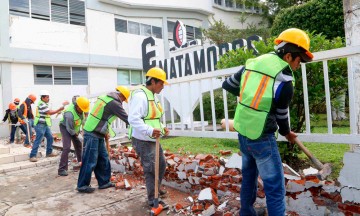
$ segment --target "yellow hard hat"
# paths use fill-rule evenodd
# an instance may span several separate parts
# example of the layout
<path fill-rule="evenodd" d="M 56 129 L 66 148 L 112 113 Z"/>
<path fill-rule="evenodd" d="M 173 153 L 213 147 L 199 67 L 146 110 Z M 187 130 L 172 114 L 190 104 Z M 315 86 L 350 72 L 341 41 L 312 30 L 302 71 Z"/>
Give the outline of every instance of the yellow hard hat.
<path fill-rule="evenodd" d="M 274 41 L 276 45 L 277 45 L 284 41 L 285 42 L 291 43 L 303 48 L 306 52 L 304 53 L 311 59 L 313 59 L 313 55 L 310 51 L 309 49 L 310 47 L 310 39 L 306 32 L 305 32 L 302 30 L 295 28 L 291 28 L 284 30 Z"/>
<path fill-rule="evenodd" d="M 90 107 L 90 103 L 88 98 L 84 97 L 79 97 L 76 99 L 76 103 L 79 108 L 84 112 L 89 112 Z"/>
<path fill-rule="evenodd" d="M 166 81 L 166 74 L 164 70 L 160 68 L 156 67 L 154 67 L 149 70 L 148 71 L 145 76 L 156 78 L 163 81 L 165 85 L 169 83 Z"/>
<path fill-rule="evenodd" d="M 128 102 L 128 100 L 130 96 L 130 91 L 127 87 L 123 86 L 118 86 L 117 85 L 116 90 L 122 94 L 125 98 L 125 102 Z"/>

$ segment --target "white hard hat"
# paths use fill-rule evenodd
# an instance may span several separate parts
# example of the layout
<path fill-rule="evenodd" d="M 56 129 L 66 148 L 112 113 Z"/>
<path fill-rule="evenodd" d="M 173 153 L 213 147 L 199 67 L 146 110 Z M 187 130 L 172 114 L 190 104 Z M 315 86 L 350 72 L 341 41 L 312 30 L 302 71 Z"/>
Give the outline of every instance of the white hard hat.
<path fill-rule="evenodd" d="M 49 96 L 49 94 L 50 96 L 49 91 L 45 90 L 41 90 L 40 92 L 40 96 L 45 96 L 45 95 Z"/>

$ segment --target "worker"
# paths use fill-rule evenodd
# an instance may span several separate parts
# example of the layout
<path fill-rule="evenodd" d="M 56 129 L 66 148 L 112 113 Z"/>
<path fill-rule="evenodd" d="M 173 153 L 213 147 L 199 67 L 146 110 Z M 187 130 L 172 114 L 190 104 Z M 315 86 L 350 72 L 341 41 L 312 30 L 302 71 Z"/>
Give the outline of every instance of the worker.
<path fill-rule="evenodd" d="M 70 104 L 64 112 L 59 126 L 62 137 L 63 146 L 63 150 L 61 154 L 61 158 L 59 164 L 58 175 L 63 176 L 67 176 L 68 174 L 67 169 L 68 171 L 68 155 L 70 151 L 71 141 L 73 142 L 75 152 L 78 162 L 81 162 L 82 144 L 78 137 L 82 123 L 84 120 L 84 112 L 89 112 L 90 104 L 88 98 L 84 97 L 77 97 L 75 101 Z"/>
<path fill-rule="evenodd" d="M 246 61 L 245 67 L 224 81 L 222 87 L 227 91 L 239 97 L 239 102 L 235 113 L 234 122 L 234 128 L 238 133 L 238 137 L 242 154 L 242 171 L 243 177 L 240 195 L 241 203 L 240 215 L 257 215 L 253 206 L 256 198 L 258 174 L 263 180 L 266 197 L 267 208 L 269 216 L 278 216 L 285 215 L 285 188 L 283 168 L 279 152 L 276 141 L 275 132 L 279 128 L 278 132 L 287 139 L 290 143 L 294 143 L 297 135 L 291 131 L 289 126 L 288 107 L 293 95 L 293 83 L 294 79 L 293 74 L 300 66 L 300 62 L 310 62 L 313 58 L 313 54 L 309 51 L 310 43 L 309 36 L 302 30 L 294 28 L 290 28 L 282 32 L 275 40 L 275 51 Z"/>
<path fill-rule="evenodd" d="M 9 143 L 12 144 L 14 143 L 15 132 L 18 127 L 21 127 L 24 133 L 26 133 L 26 131 L 25 127 L 22 127 L 21 126 L 21 125 L 18 121 L 17 107 L 14 103 L 10 103 L 7 110 L 6 109 L 5 115 L 2 121 L 3 121 L 4 124 L 7 120 L 11 126 L 10 136 L 10 140 Z"/>
<path fill-rule="evenodd" d="M 68 100 L 63 102 L 61 107 L 56 110 L 50 110 L 48 105 L 50 98 L 50 93 L 46 90 L 40 90 L 40 100 L 38 103 L 36 110 L 36 114 L 34 122 L 36 137 L 31 151 L 29 160 L 32 162 L 36 162 L 38 161 L 37 157 L 38 149 L 43 138 L 45 135 L 47 145 L 46 148 L 46 157 L 54 157 L 58 155 L 57 153 L 53 152 L 53 137 L 50 128 L 52 124 L 50 116 L 58 113 L 64 110 L 64 106 L 69 104 Z"/>
<path fill-rule="evenodd" d="M 27 129 L 27 127 L 29 127 L 29 132 L 30 132 L 29 136 L 27 130 L 24 132 L 26 136 L 24 146 L 28 148 L 30 148 L 32 147 L 30 143 L 29 137 L 31 137 L 32 136 L 30 128 L 33 127 L 33 122 L 34 116 L 32 110 L 31 104 L 33 104 L 36 100 L 37 99 L 35 95 L 34 94 L 30 94 L 20 105 L 19 109 L 18 110 L 19 122 Z"/>
<path fill-rule="evenodd" d="M 15 134 L 15 141 L 16 143 L 20 143 L 21 142 L 20 127 L 16 127 Z M 13 104 L 14 103 L 17 107 L 16 113 L 20 107 L 20 99 L 18 98 L 14 98 Z"/>
<path fill-rule="evenodd" d="M 128 116 L 123 108 L 122 103 L 128 101 L 130 94 L 129 89 L 123 86 L 118 86 L 114 92 L 99 96 L 86 120 L 84 127 L 84 143 L 82 159 L 82 163 L 79 174 L 77 186 L 77 190 L 82 193 L 92 193 L 96 189 L 90 186 L 92 171 L 94 171 L 98 184 L 98 189 L 104 189 L 116 186 L 110 182 L 111 173 L 111 169 L 109 157 L 105 144 L 105 139 L 109 140 L 109 136 L 115 136 L 115 133 L 111 127 L 112 122 L 118 117 L 128 125 Z"/>
<path fill-rule="evenodd" d="M 155 162 L 155 139 L 161 136 L 166 136 L 169 134 L 169 130 L 162 124 L 160 119 L 163 114 L 163 110 L 159 101 L 155 94 L 159 94 L 167 83 L 166 78 L 166 73 L 161 68 L 153 67 L 146 74 L 146 86 L 142 86 L 140 89 L 133 91 L 129 106 L 129 118 L 130 128 L 129 137 L 132 141 L 132 145 L 141 159 L 141 163 L 144 170 L 145 182 L 146 182 L 148 205 L 153 208 L 155 182 L 155 170 L 154 166 Z M 159 194 L 163 195 L 167 192 L 160 189 L 161 182 L 165 173 L 166 163 L 162 148 L 160 145 L 159 176 Z M 165 208 L 167 204 L 160 200 L 160 204 Z"/>

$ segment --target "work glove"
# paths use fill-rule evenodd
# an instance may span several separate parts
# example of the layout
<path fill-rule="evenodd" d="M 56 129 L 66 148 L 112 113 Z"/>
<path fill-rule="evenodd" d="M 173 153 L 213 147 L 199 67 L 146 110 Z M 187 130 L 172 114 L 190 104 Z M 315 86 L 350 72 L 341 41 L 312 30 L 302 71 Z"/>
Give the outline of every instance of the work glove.
<path fill-rule="evenodd" d="M 21 124 L 22 123 L 18 122 L 14 125 L 16 126 L 20 126 Z"/>
<path fill-rule="evenodd" d="M 22 120 L 27 124 L 29 123 L 28 119 L 26 118 Z"/>

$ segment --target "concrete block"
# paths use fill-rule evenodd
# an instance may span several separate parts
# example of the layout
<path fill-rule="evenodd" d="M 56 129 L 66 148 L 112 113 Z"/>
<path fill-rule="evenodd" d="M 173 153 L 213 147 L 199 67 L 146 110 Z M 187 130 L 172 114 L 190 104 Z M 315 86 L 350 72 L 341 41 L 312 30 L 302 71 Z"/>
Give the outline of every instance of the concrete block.
<path fill-rule="evenodd" d="M 17 162 L 21 161 L 25 161 L 29 159 L 29 155 L 27 154 L 22 154 L 18 155 L 15 155 L 14 157 L 14 161 Z"/>
<path fill-rule="evenodd" d="M 286 211 L 293 211 L 299 214 L 300 215 L 327 215 L 325 214 L 327 211 L 325 206 L 317 206 L 314 202 L 312 197 L 310 191 L 306 191 L 306 192 L 296 195 L 296 199 L 295 200 L 291 197 L 290 196 L 286 196 Z"/>
<path fill-rule="evenodd" d="M 35 162 L 36 166 L 38 167 L 47 165 L 51 164 L 51 162 L 47 160 L 41 160 L 41 159 L 37 162 Z"/>
<path fill-rule="evenodd" d="M 17 170 L 20 170 L 20 166 L 18 164 L 12 163 L 10 164 L 5 164 L 2 166 L 3 170 L 3 172 L 9 172 Z"/>
<path fill-rule="evenodd" d="M 0 155 L 0 164 L 7 164 L 15 162 L 15 159 L 13 155 L 9 155 L 8 154 L 4 155 Z"/>
<path fill-rule="evenodd" d="M 304 191 L 305 189 L 305 185 L 300 183 L 296 181 L 289 180 L 286 186 L 286 191 L 289 192 L 293 193 L 296 192 Z"/>
<path fill-rule="evenodd" d="M 25 163 L 26 162 L 22 162 L 21 166 L 20 164 L 20 169 L 24 169 L 36 167 L 36 164 L 32 162 L 28 161 Z"/>
<path fill-rule="evenodd" d="M 10 148 L 5 147 L 1 147 L 0 150 L 0 154 L 6 154 L 10 153 Z"/>
<path fill-rule="evenodd" d="M 124 173 L 125 171 L 125 166 L 121 164 L 117 164 L 114 160 L 112 160 L 110 161 L 111 167 L 111 169 L 114 171 L 121 172 L 119 173 Z"/>

